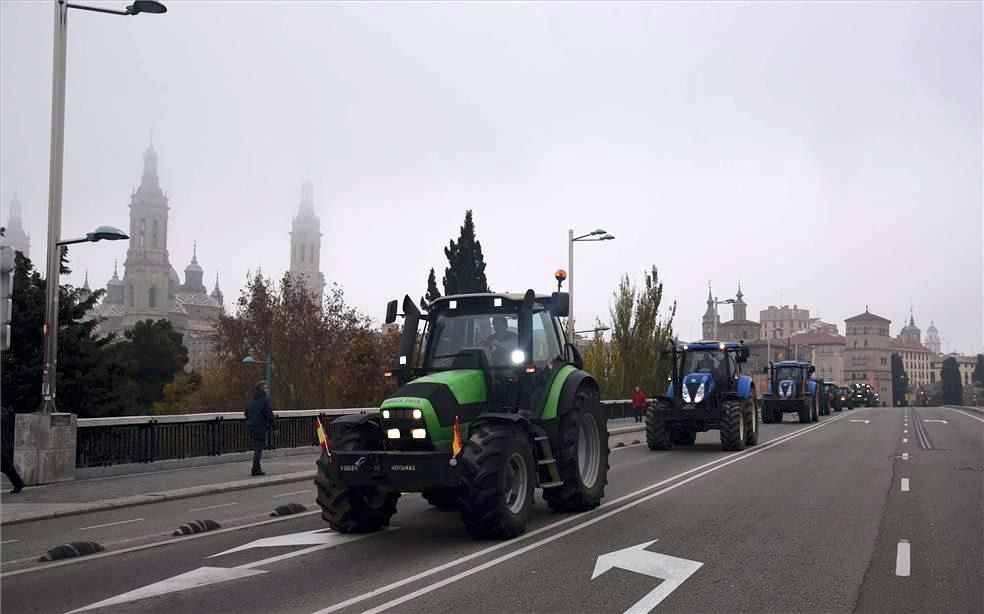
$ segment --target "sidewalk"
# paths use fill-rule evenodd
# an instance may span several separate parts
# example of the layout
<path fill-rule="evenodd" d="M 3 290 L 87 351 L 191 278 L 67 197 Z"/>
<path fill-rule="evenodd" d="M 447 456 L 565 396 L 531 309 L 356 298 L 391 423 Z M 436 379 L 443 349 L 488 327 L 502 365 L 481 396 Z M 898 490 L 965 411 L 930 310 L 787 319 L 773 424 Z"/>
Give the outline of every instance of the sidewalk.
<path fill-rule="evenodd" d="M 278 457 L 265 457 L 263 463 L 266 476 L 254 477 L 249 476 L 251 461 L 217 462 L 200 466 L 158 470 L 148 468 L 148 472 L 98 477 L 26 488 L 17 495 L 8 494 L 11 486 L 4 476 L 0 498 L 0 526 L 104 510 L 300 481 L 313 480 L 320 449 L 312 448 L 310 452 Z M 609 421 L 608 425 L 611 436 L 644 430 L 644 426 L 628 418 Z"/>

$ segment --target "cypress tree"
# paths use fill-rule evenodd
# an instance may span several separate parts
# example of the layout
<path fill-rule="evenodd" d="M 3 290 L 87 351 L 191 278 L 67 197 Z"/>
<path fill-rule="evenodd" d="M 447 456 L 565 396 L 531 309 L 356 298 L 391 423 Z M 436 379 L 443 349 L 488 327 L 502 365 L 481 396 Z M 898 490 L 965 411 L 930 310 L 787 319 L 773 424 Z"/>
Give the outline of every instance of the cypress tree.
<path fill-rule="evenodd" d="M 442 296 L 436 284 L 436 278 L 435 269 L 431 266 L 427 281 L 427 289 L 425 297 L 428 302 L 434 301 Z"/>
<path fill-rule="evenodd" d="M 451 240 L 444 250 L 448 263 L 443 280 L 444 291 L 445 295 L 489 292 L 485 271 L 486 265 L 483 255 L 480 242 L 476 239 L 475 230 L 471 210 L 467 210 L 463 226 L 461 228 L 458 242 Z"/>
<path fill-rule="evenodd" d="M 942 365 L 941 373 L 943 404 L 955 404 L 959 405 L 962 401 L 962 384 L 958 364 L 955 358 L 951 356 L 945 359 Z"/>

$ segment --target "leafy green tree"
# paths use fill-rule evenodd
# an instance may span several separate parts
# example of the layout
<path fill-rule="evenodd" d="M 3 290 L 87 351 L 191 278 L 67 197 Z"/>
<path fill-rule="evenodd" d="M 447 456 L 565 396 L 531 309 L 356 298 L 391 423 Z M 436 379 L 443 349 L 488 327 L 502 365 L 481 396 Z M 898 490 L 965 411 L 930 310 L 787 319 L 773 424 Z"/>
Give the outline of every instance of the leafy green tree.
<path fill-rule="evenodd" d="M 957 360 L 952 355 L 943 360 L 941 372 L 943 404 L 961 404 L 963 389 Z"/>
<path fill-rule="evenodd" d="M 904 369 L 904 364 L 901 356 L 897 353 L 891 353 L 891 360 L 892 394 L 896 405 L 902 405 L 906 397 L 906 393 L 908 389 L 908 377 Z"/>
<path fill-rule="evenodd" d="M 162 400 L 154 403 L 152 407 L 152 414 L 159 415 L 183 414 L 197 411 L 192 404 L 195 394 L 199 389 L 202 383 L 202 379 L 200 375 L 194 372 L 188 373 L 182 371 L 176 374 L 173 380 L 164 386 Z"/>
<path fill-rule="evenodd" d="M 603 333 L 597 330 L 603 325 L 598 319 L 595 326 L 596 330 L 593 337 L 582 349 L 585 370 L 595 378 L 599 385 L 600 391 L 603 399 L 615 399 L 619 397 L 621 380 L 620 373 L 621 365 L 618 352 L 614 345 L 605 341 Z"/>
<path fill-rule="evenodd" d="M 672 335 L 672 323 L 675 316 L 676 304 L 672 305 L 665 317 L 661 313 L 663 294 L 663 285 L 658 276 L 658 269 L 654 266 L 644 274 L 643 289 L 637 290 L 626 273 L 613 293 L 613 303 L 610 309 L 613 348 L 619 364 L 617 372 L 618 384 L 615 388 L 619 397 L 626 398 L 635 386 L 639 386 L 649 395 L 654 395 L 664 387 L 670 368 L 669 359 L 661 354 L 661 350 L 665 349 Z"/>
<path fill-rule="evenodd" d="M 476 238 L 475 228 L 471 210 L 467 210 L 458 241 L 451 240 L 444 250 L 448 263 L 443 280 L 444 291 L 445 295 L 488 292 L 489 289 L 485 273 L 486 266 L 480 242 Z"/>
<path fill-rule="evenodd" d="M 972 375 L 972 381 L 984 386 L 984 354 L 976 354 L 976 362 L 974 371 Z"/>
<path fill-rule="evenodd" d="M 427 290 L 424 298 L 429 302 L 433 301 L 441 297 L 441 294 L 437 286 L 435 270 L 432 266 L 430 269 L 427 281 Z"/>
<path fill-rule="evenodd" d="M 124 336 L 129 343 L 128 352 L 124 351 L 122 357 L 129 373 L 139 384 L 139 403 L 142 408 L 149 409 L 154 403 L 163 399 L 165 385 L 171 383 L 188 362 L 187 350 L 182 343 L 182 335 L 175 330 L 168 320 L 144 320 L 135 324 L 132 328 L 125 331 Z"/>

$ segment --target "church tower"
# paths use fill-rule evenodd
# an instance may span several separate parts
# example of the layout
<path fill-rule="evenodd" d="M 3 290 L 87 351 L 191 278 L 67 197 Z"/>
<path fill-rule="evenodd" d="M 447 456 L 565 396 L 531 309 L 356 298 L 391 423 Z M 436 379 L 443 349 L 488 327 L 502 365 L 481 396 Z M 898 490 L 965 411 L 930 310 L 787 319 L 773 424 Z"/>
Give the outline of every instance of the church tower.
<path fill-rule="evenodd" d="M 911 308 L 910 311 L 910 316 L 909 323 L 904 327 L 902 329 L 900 333 L 900 338 L 918 343 L 921 343 L 921 332 L 914 322 L 914 318 Z"/>
<path fill-rule="evenodd" d="M 313 188 L 312 183 L 308 180 L 303 183 L 300 206 L 297 215 L 293 218 L 291 236 L 290 274 L 296 279 L 303 279 L 305 285 L 320 301 L 325 287 L 325 277 L 320 271 L 320 260 L 321 238 L 320 221 L 314 212 L 313 197 Z"/>
<path fill-rule="evenodd" d="M 736 300 L 733 304 L 733 320 L 738 321 L 743 321 L 747 320 L 747 305 L 743 300 L 743 294 L 741 290 L 740 281 L 736 295 Z"/>
<path fill-rule="evenodd" d="M 104 303 L 109 304 L 124 305 L 124 287 L 123 282 L 118 275 L 118 269 L 116 261 L 114 261 L 114 270 L 112 278 L 107 282 Z"/>
<path fill-rule="evenodd" d="M 9 211 L 5 234 L 6 243 L 12 247 L 15 252 L 20 252 L 26 257 L 30 258 L 30 238 L 24 229 L 22 218 L 22 206 L 15 192 L 14 197 L 9 206 Z"/>
<path fill-rule="evenodd" d="M 935 356 L 941 353 L 941 341 L 939 337 L 938 331 L 933 321 L 931 321 L 930 327 L 927 329 L 926 346 Z"/>
<path fill-rule="evenodd" d="M 712 295 L 711 286 L 709 281 L 708 287 L 707 308 L 702 319 L 702 339 L 710 339 L 714 336 L 715 314 L 715 301 Z"/>
<path fill-rule="evenodd" d="M 124 304 L 128 309 L 122 325 L 128 327 L 141 320 L 164 318 L 167 314 L 169 299 L 169 274 L 171 270 L 167 248 L 168 199 L 160 187 L 157 171 L 157 155 L 151 143 L 144 155 L 144 167 L 140 185 L 130 198 L 130 233 L 129 246 L 124 264 Z"/>
<path fill-rule="evenodd" d="M 208 292 L 203 282 L 204 272 L 197 259 L 197 243 L 195 243 L 193 249 L 193 256 L 191 261 L 185 269 L 185 283 L 180 288 L 183 292 L 204 294 Z"/>

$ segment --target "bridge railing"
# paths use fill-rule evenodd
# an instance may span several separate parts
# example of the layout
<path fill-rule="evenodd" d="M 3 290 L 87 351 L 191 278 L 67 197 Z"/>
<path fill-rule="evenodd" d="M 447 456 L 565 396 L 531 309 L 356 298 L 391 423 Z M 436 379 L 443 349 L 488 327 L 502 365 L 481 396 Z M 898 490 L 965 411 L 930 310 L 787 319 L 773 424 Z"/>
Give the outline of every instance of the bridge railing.
<path fill-rule="evenodd" d="M 76 448 L 76 467 L 90 467 L 132 463 L 140 463 L 245 452 L 252 450 L 252 444 L 247 431 L 243 411 L 193 414 L 79 419 Z M 346 409 L 326 409 L 275 411 L 277 429 L 268 435 L 266 449 L 314 447 L 318 445 L 313 417 L 319 417 L 330 437 L 334 434 L 333 421 L 341 415 L 363 413 L 376 414 L 377 408 L 350 408 Z M 609 419 L 625 418 L 631 415 L 629 400 L 602 401 Z"/>

